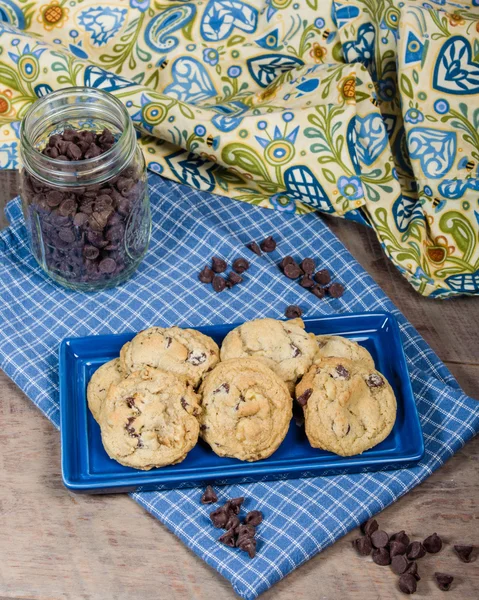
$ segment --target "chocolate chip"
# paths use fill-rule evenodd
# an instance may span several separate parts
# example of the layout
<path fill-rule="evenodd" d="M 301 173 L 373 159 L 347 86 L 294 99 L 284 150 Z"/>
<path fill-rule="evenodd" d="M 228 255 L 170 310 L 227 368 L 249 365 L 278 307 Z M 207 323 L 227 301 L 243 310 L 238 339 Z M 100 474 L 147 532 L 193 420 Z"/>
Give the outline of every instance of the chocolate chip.
<path fill-rule="evenodd" d="M 255 526 L 255 527 L 261 523 L 263 519 L 263 514 L 258 510 L 253 510 L 249 512 L 248 512 L 244 520 L 246 524 L 249 524 Z"/>
<path fill-rule="evenodd" d="M 180 400 L 182 408 L 186 411 L 189 405 L 185 398 L 183 397 L 182 396 L 181 401 Z"/>
<path fill-rule="evenodd" d="M 454 545 L 454 549 L 457 554 L 459 558 L 462 562 L 467 563 L 473 562 L 474 557 L 473 556 L 474 546 L 470 545 Z"/>
<path fill-rule="evenodd" d="M 214 277 L 214 273 L 212 269 L 210 267 L 206 266 L 205 266 L 201 272 L 200 272 L 198 277 L 200 281 L 201 282 L 207 284 L 211 283 L 212 282 Z"/>
<path fill-rule="evenodd" d="M 409 560 L 417 560 L 425 556 L 426 552 L 421 542 L 413 541 L 408 546 L 406 555 Z"/>
<path fill-rule="evenodd" d="M 439 552 L 442 548 L 442 542 L 441 538 L 436 534 L 438 533 L 434 533 L 427 537 L 423 542 L 423 546 L 425 550 L 429 553 L 433 553 L 434 554 Z"/>
<path fill-rule="evenodd" d="M 218 508 L 209 515 L 213 525 L 217 528 L 224 528 L 230 516 L 229 511 L 226 510 L 224 506 Z"/>
<path fill-rule="evenodd" d="M 310 275 L 304 275 L 299 282 L 302 287 L 308 289 L 315 287 L 315 282 L 311 279 Z"/>
<path fill-rule="evenodd" d="M 70 228 L 62 228 L 58 230 L 58 235 L 61 240 L 68 243 L 71 243 L 75 241 L 75 235 L 74 231 Z"/>
<path fill-rule="evenodd" d="M 240 525 L 240 520 L 238 516 L 233 514 L 232 513 L 229 517 L 227 522 L 225 526 L 226 529 L 234 529 L 236 530 Z"/>
<path fill-rule="evenodd" d="M 246 259 L 242 258 L 238 258 L 233 262 L 232 267 L 235 272 L 239 274 L 241 274 L 247 270 L 248 270 L 250 265 L 248 261 Z"/>
<path fill-rule="evenodd" d="M 406 572 L 409 565 L 407 558 L 403 555 L 397 555 L 393 557 L 392 556 L 391 565 L 392 570 L 397 574 L 400 575 Z"/>
<path fill-rule="evenodd" d="M 370 519 L 364 523 L 361 527 L 362 530 L 365 535 L 370 536 L 376 531 L 379 529 L 378 524 L 376 520 L 374 519 Z"/>
<path fill-rule="evenodd" d="M 406 571 L 406 573 L 413 575 L 418 582 L 421 579 L 418 572 L 417 563 L 413 561 L 414 562 L 410 562 Z"/>
<path fill-rule="evenodd" d="M 368 377 L 366 381 L 367 385 L 371 388 L 380 387 L 384 385 L 384 380 L 378 375 L 374 373 L 371 373 Z"/>
<path fill-rule="evenodd" d="M 290 256 L 288 255 L 283 258 L 279 264 L 280 267 L 283 272 L 287 264 L 292 264 L 296 265 L 296 263 L 294 259 Z"/>
<path fill-rule="evenodd" d="M 344 287 L 342 284 L 335 282 L 337 283 L 332 283 L 327 289 L 328 294 L 332 297 L 335 298 L 340 298 L 344 293 Z"/>
<path fill-rule="evenodd" d="M 63 139 L 70 142 L 74 140 L 77 136 L 77 132 L 74 130 L 70 128 L 68 128 L 64 130 L 63 135 Z"/>
<path fill-rule="evenodd" d="M 192 350 L 189 354 L 187 359 L 192 365 L 197 366 L 204 363 L 206 361 L 207 357 L 205 353 L 197 353 L 195 354 Z"/>
<path fill-rule="evenodd" d="M 237 542 L 238 547 L 242 550 L 248 553 L 249 557 L 253 559 L 256 554 L 256 540 L 253 538 L 243 538 L 238 544 Z"/>
<path fill-rule="evenodd" d="M 221 258 L 217 257 L 213 257 L 212 260 L 212 270 L 216 273 L 221 273 L 227 270 L 227 264 L 225 260 Z"/>
<path fill-rule="evenodd" d="M 388 566 L 391 562 L 390 556 L 388 550 L 385 548 L 380 548 L 378 549 L 373 549 L 372 558 L 374 563 L 380 566 Z"/>
<path fill-rule="evenodd" d="M 295 358 L 301 355 L 302 353 L 300 349 L 295 345 L 294 344 L 290 344 L 292 351 L 292 357 Z"/>
<path fill-rule="evenodd" d="M 237 273 L 233 271 L 228 274 L 228 279 L 227 283 L 229 282 L 231 287 L 240 283 L 243 282 L 243 278 Z"/>
<path fill-rule="evenodd" d="M 295 263 L 289 263 L 285 265 L 284 269 L 284 273 L 288 278 L 292 279 L 296 279 L 301 276 L 303 272 L 299 266 Z"/>
<path fill-rule="evenodd" d="M 313 275 L 315 267 L 315 263 L 314 259 L 310 258 L 304 258 L 301 263 L 301 267 L 305 274 L 309 275 Z"/>
<path fill-rule="evenodd" d="M 70 143 L 67 149 L 66 156 L 71 160 L 75 161 L 80 160 L 82 156 L 82 152 L 80 148 L 75 144 L 73 142 L 71 143 Z"/>
<path fill-rule="evenodd" d="M 315 287 L 311 288 L 311 291 L 317 298 L 322 299 L 325 297 L 326 293 L 324 289 L 318 286 L 313 286 Z"/>
<path fill-rule="evenodd" d="M 238 527 L 238 537 L 254 537 L 256 531 L 255 527 L 251 524 L 243 524 Z"/>
<path fill-rule="evenodd" d="M 218 275 L 215 275 L 213 279 L 212 284 L 214 291 L 218 293 L 222 292 L 225 289 L 226 285 L 226 280 L 222 277 Z"/>
<path fill-rule="evenodd" d="M 69 217 L 73 217 L 76 212 L 77 208 L 77 205 L 75 201 L 71 199 L 65 199 L 60 205 L 58 211 L 60 216 Z"/>
<path fill-rule="evenodd" d="M 371 541 L 374 547 L 379 549 L 380 548 L 385 548 L 388 544 L 389 540 L 389 536 L 386 532 L 381 530 L 376 530 L 378 531 L 373 532 L 371 536 Z"/>
<path fill-rule="evenodd" d="M 218 538 L 218 542 L 225 544 L 226 546 L 234 548 L 236 544 L 236 532 L 234 528 L 232 528 L 228 530 Z"/>
<path fill-rule="evenodd" d="M 319 284 L 324 286 L 331 282 L 331 276 L 329 270 L 325 269 L 322 269 L 317 272 L 314 276 L 314 280 Z"/>
<path fill-rule="evenodd" d="M 116 263 L 114 259 L 110 258 L 105 258 L 99 262 L 98 268 L 100 272 L 106 274 L 113 274 L 116 268 Z"/>
<path fill-rule="evenodd" d="M 47 147 L 41 152 L 50 158 L 55 159 L 59 156 L 59 152 L 57 148 L 55 147 Z"/>
<path fill-rule="evenodd" d="M 239 497 L 228 500 L 225 506 L 229 510 L 234 514 L 239 514 L 241 506 L 243 503 L 245 498 L 243 497 Z"/>
<path fill-rule="evenodd" d="M 402 555 L 406 554 L 407 549 L 407 545 L 401 542 L 397 541 L 390 541 L 389 547 L 391 558 L 392 558 L 398 555 Z"/>
<path fill-rule="evenodd" d="M 261 242 L 260 247 L 262 251 L 268 253 L 274 251 L 276 248 L 276 242 L 272 236 L 270 236 Z"/>
<path fill-rule="evenodd" d="M 135 429 L 131 424 L 135 421 L 136 417 L 129 417 L 125 426 L 125 428 L 129 435 L 133 437 L 137 437 L 137 435 L 135 431 Z"/>
<path fill-rule="evenodd" d="M 286 308 L 285 312 L 285 316 L 289 319 L 293 319 L 298 318 L 302 316 L 302 310 L 299 306 L 295 305 L 290 305 Z"/>
<path fill-rule="evenodd" d="M 48 142 L 48 146 L 53 147 L 57 145 L 62 139 L 60 135 L 56 134 L 52 134 L 54 135 L 51 135 Z"/>
<path fill-rule="evenodd" d="M 454 577 L 450 575 L 443 573 L 439 572 L 435 572 L 434 575 L 436 582 L 438 586 L 441 591 L 449 591 L 451 585 L 454 579 Z"/>
<path fill-rule="evenodd" d="M 350 378 L 350 374 L 348 370 L 342 365 L 340 364 L 341 365 L 337 365 L 335 369 L 339 377 L 339 378 L 347 380 Z"/>
<path fill-rule="evenodd" d="M 133 186 L 135 181 L 131 178 L 127 177 L 119 177 L 116 183 L 116 186 L 118 190 L 122 195 L 126 196 Z"/>
<path fill-rule="evenodd" d="M 353 541 L 353 545 L 360 556 L 369 556 L 372 550 L 372 546 L 370 538 L 368 536 L 364 536 L 356 539 Z"/>
<path fill-rule="evenodd" d="M 98 142 L 102 145 L 109 144 L 107 145 L 113 144 L 115 143 L 115 139 L 111 131 L 105 128 L 102 133 L 98 138 Z"/>
<path fill-rule="evenodd" d="M 79 212 L 75 215 L 75 216 L 73 220 L 73 224 L 78 227 L 82 227 L 88 223 L 88 217 L 85 213 Z"/>
<path fill-rule="evenodd" d="M 129 408 L 133 408 L 134 405 L 135 407 L 135 401 L 133 397 L 129 397 L 126 399 L 126 403 Z"/>
<path fill-rule="evenodd" d="M 208 504 L 215 503 L 219 500 L 218 499 L 217 495 L 211 485 L 208 485 L 205 490 L 200 500 L 202 504 Z"/>
<path fill-rule="evenodd" d="M 84 154 L 84 158 L 87 159 L 95 158 L 99 156 L 102 152 L 100 148 L 94 143 L 91 143 L 88 148 Z"/>
<path fill-rule="evenodd" d="M 69 162 L 69 158 L 65 155 L 63 154 L 61 154 L 57 156 L 56 160 L 63 161 Z"/>
<path fill-rule="evenodd" d="M 245 246 L 252 251 L 254 253 L 259 256 L 263 255 L 259 246 L 256 242 L 255 243 L 254 241 L 250 243 Z"/>
<path fill-rule="evenodd" d="M 220 393 L 229 393 L 230 387 L 228 383 L 222 383 L 217 389 L 213 391 L 213 394 Z"/>
<path fill-rule="evenodd" d="M 414 576 L 410 574 L 406 573 L 400 576 L 399 583 L 399 588 L 403 593 L 408 594 L 412 594 L 416 592 L 417 588 L 417 582 Z"/>
<path fill-rule="evenodd" d="M 313 392 L 312 388 L 309 388 L 298 397 L 297 400 L 298 404 L 304 407 L 307 403 Z"/>

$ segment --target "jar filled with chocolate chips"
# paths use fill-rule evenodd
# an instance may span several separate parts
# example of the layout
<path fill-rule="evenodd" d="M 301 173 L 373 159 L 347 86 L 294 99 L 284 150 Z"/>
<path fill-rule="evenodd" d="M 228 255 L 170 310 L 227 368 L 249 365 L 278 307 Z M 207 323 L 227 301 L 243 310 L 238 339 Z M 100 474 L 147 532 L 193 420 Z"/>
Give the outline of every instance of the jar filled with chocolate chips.
<path fill-rule="evenodd" d="M 93 291 L 115 286 L 129 278 L 139 265 L 147 249 L 150 237 L 151 221 L 145 163 L 130 117 L 121 102 L 108 93 L 92 88 L 75 87 L 61 90 L 43 97 L 30 107 L 22 123 L 21 132 L 21 197 L 31 250 L 39 264 L 50 277 L 60 284 L 76 290 Z"/>

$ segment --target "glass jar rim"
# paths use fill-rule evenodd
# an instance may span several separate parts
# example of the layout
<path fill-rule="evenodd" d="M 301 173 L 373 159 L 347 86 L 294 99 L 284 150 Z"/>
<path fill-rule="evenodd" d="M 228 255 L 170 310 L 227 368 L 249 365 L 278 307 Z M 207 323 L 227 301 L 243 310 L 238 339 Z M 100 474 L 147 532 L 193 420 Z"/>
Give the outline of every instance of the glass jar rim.
<path fill-rule="evenodd" d="M 72 86 L 47 94 L 32 104 L 28 109 L 21 123 L 20 134 L 20 152 L 23 165 L 36 177 L 46 183 L 52 183 L 68 187 L 101 183 L 110 178 L 113 171 L 121 171 L 131 159 L 136 147 L 136 135 L 131 119 L 124 105 L 113 95 L 103 90 L 84 86 Z M 47 110 L 45 115 L 41 116 L 41 111 L 47 109 L 49 104 L 53 105 L 64 103 L 63 109 L 58 113 L 65 121 L 69 114 L 77 112 L 79 107 L 89 107 L 104 118 L 116 119 L 115 125 L 120 129 L 119 137 L 110 149 L 96 157 L 81 160 L 63 161 L 48 157 L 36 148 L 33 138 L 47 126 L 51 118 Z M 89 96 L 89 103 L 78 102 L 69 104 L 67 100 L 78 99 Z"/>

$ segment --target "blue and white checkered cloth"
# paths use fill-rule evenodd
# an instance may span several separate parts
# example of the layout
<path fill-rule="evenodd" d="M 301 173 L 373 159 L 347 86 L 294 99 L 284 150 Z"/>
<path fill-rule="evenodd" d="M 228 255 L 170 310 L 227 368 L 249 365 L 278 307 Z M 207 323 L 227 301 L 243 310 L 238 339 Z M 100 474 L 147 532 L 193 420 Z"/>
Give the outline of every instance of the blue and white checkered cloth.
<path fill-rule="evenodd" d="M 58 347 L 64 337 L 114 333 L 141 329 L 152 324 L 189 326 L 233 322 L 267 316 L 281 319 L 287 304 L 301 304 L 306 316 L 384 309 L 395 313 L 399 321 L 427 449 L 423 461 L 413 469 L 385 472 L 249 484 L 219 488 L 220 501 L 241 494 L 247 498 L 246 509 L 262 509 L 265 518 L 258 531 L 258 554 L 252 561 L 245 554 L 216 543 L 220 532 L 211 526 L 208 516 L 209 508 L 199 504 L 201 489 L 136 493 L 131 496 L 162 522 L 204 560 L 228 579 L 241 597 L 250 600 L 369 517 L 388 506 L 432 473 L 479 431 L 479 403 L 465 396 L 448 370 L 365 271 L 358 264 L 315 213 L 301 217 L 266 210 L 188 188 L 152 174 L 150 180 L 154 234 L 148 254 L 133 279 L 118 288 L 93 295 L 67 291 L 51 283 L 40 271 L 27 248 L 19 200 L 10 204 L 8 210 L 11 226 L 0 234 L 0 366 L 55 425 L 59 425 L 58 386 Z M 343 298 L 319 300 L 282 275 L 276 264 L 287 253 L 299 258 L 312 255 L 348 287 Z M 229 261 L 245 255 L 253 265 L 245 275 L 246 283 L 219 294 L 199 282 L 196 275 L 214 254 Z M 271 234 L 278 240 L 278 251 L 258 258 L 243 246 L 252 240 L 260 240 Z"/>

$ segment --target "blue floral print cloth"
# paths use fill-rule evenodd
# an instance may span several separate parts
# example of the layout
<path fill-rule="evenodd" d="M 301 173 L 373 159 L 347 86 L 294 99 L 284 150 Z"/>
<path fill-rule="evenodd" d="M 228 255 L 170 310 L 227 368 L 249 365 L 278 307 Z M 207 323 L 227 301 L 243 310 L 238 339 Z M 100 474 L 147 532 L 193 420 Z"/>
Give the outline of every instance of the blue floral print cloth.
<path fill-rule="evenodd" d="M 125 104 L 141 136 L 140 141 L 150 169 L 180 183 L 279 211 L 304 213 L 316 210 L 369 224 L 375 230 L 387 255 L 420 294 L 441 298 L 456 294 L 479 293 L 479 1 L 357 0 L 213 0 L 202 1 L 114 0 L 107 3 L 96 0 L 0 0 L 0 168 L 18 168 L 19 121 L 31 103 L 53 90 L 73 85 L 90 86 L 111 92 Z"/>

